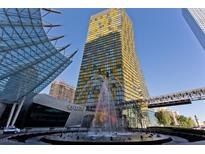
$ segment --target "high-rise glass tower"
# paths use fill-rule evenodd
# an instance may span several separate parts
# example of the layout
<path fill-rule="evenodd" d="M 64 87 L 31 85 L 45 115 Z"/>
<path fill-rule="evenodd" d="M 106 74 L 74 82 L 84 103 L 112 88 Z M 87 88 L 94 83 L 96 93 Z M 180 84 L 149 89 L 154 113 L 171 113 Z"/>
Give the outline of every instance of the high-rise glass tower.
<path fill-rule="evenodd" d="M 182 12 L 183 16 L 193 32 L 197 38 L 204 49 L 205 49 L 205 8 L 189 8 L 187 9 L 182 9 Z"/>
<path fill-rule="evenodd" d="M 108 9 L 94 15 L 90 18 L 89 28 L 82 61 L 77 87 L 75 95 L 75 103 L 95 103 L 97 100 L 100 92 L 100 88 L 101 82 L 98 76 L 110 78 L 109 86 L 111 90 L 113 100 L 117 103 L 134 100 L 143 99 L 149 97 L 142 72 L 139 63 L 135 49 L 134 40 L 134 34 L 132 22 L 124 9 Z"/>

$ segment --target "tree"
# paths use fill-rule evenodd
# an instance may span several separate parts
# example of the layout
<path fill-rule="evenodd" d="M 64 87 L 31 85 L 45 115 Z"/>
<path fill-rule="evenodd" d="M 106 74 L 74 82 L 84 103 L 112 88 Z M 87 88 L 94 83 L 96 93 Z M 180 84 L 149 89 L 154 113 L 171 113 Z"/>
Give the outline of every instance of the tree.
<path fill-rule="evenodd" d="M 170 113 L 167 111 L 158 111 L 160 112 L 156 112 L 155 115 L 158 120 L 158 122 L 160 125 L 169 126 L 171 125 L 172 121 L 172 119 Z"/>
<path fill-rule="evenodd" d="M 187 126 L 190 128 L 197 126 L 196 125 L 195 121 L 191 118 L 189 117 L 187 120 Z"/>
<path fill-rule="evenodd" d="M 158 124 L 165 126 L 175 126 L 174 118 L 173 117 L 170 111 L 166 110 L 161 110 L 157 112 L 156 111 L 155 115 L 158 121 Z M 195 126 L 196 126 L 196 124 L 194 120 L 190 117 L 186 117 L 182 115 L 178 115 L 180 116 L 177 116 L 177 120 L 179 124 L 179 127 L 187 128 L 191 128 Z"/>
<path fill-rule="evenodd" d="M 178 120 L 180 127 L 189 128 L 191 128 L 195 126 L 196 124 L 194 120 L 190 117 L 186 117 L 182 115 L 180 115 L 179 117 L 178 115 Z"/>
<path fill-rule="evenodd" d="M 180 127 L 186 127 L 186 117 L 182 115 L 179 115 L 178 118 L 178 120 Z"/>

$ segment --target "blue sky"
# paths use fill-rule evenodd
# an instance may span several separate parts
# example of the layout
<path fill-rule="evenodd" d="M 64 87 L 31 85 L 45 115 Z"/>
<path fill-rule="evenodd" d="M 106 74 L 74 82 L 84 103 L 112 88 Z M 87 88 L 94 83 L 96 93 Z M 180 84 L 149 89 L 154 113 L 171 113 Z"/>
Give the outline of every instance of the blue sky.
<path fill-rule="evenodd" d="M 133 22 L 135 37 L 135 42 L 136 50 L 149 92 L 151 96 L 155 96 L 188 89 L 203 87 L 205 87 L 205 52 L 183 18 L 180 9 L 125 9 Z M 62 80 L 76 87 L 83 53 L 83 50 L 86 39 L 89 23 L 90 16 L 105 9 L 60 9 L 63 14 L 61 15 L 47 15 L 44 20 L 54 24 L 62 24 L 63 26 L 53 30 L 48 34 L 56 36 L 63 34 L 67 36 L 57 44 L 60 46 L 71 42 L 72 46 L 66 52 L 68 55 L 77 48 L 79 51 L 75 57 L 73 62 L 56 80 Z M 205 115 L 204 111 L 205 107 L 205 101 L 197 101 L 190 105 L 185 105 L 170 107 L 172 109 L 177 111 L 181 114 L 192 117 L 196 114 L 201 121 L 205 121 Z M 41 92 L 48 93 L 50 88 L 50 85 Z"/>

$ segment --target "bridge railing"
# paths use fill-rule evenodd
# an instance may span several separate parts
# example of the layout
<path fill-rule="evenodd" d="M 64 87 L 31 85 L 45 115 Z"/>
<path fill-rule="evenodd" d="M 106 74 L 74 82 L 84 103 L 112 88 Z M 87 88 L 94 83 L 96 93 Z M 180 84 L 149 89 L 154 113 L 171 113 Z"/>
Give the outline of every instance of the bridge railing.
<path fill-rule="evenodd" d="M 203 88 L 194 89 L 190 90 L 184 91 L 168 94 L 167 95 L 163 95 L 155 97 L 151 97 L 151 98 L 145 101 L 148 102 L 148 104 L 160 103 L 167 102 L 175 101 L 184 100 L 188 99 L 192 101 L 205 99 L 205 87 Z"/>
<path fill-rule="evenodd" d="M 128 102 L 123 102 L 115 105 L 120 107 L 125 106 L 130 106 L 130 105 L 146 103 L 149 106 L 147 107 L 152 107 L 169 106 L 173 105 L 190 104 L 192 100 L 193 101 L 200 100 L 205 100 L 205 87 L 201 88 L 200 88 L 183 91 L 172 93 L 164 95 L 156 96 L 157 97 L 152 97 L 148 99 L 137 100 L 133 100 Z"/>

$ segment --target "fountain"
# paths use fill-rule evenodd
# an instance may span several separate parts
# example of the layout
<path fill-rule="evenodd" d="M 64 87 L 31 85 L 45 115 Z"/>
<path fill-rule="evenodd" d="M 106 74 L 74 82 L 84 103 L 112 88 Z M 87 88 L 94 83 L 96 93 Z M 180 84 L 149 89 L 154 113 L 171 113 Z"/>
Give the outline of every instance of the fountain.
<path fill-rule="evenodd" d="M 107 134 L 112 134 L 113 132 L 118 130 L 118 121 L 114 103 L 112 100 L 111 92 L 109 90 L 109 80 L 105 78 L 102 84 L 99 96 L 98 101 L 96 105 L 96 109 L 92 123 L 90 130 L 90 132 L 94 132 L 97 130 L 95 129 L 100 130 L 101 134 L 103 132 Z"/>
<path fill-rule="evenodd" d="M 100 92 L 95 106 L 95 110 L 94 117 L 92 120 L 90 128 L 85 132 L 86 131 L 67 132 L 67 133 L 51 135 L 44 137 L 44 141 L 56 144 L 60 143 L 64 144 L 75 143 L 75 144 L 82 143 L 93 143 L 97 144 L 104 143 L 124 143 L 122 144 L 128 143 L 135 144 L 146 143 L 144 142 L 149 143 L 157 141 L 169 140 L 170 138 L 160 134 L 136 131 L 134 132 L 124 131 L 119 127 L 119 123 L 120 119 L 117 112 L 110 88 L 110 84 L 109 83 L 111 78 L 100 76 L 101 81 L 100 79 L 101 85 Z M 89 104 L 85 104 L 85 106 L 87 105 Z M 82 122 L 83 124 L 83 119 Z"/>

